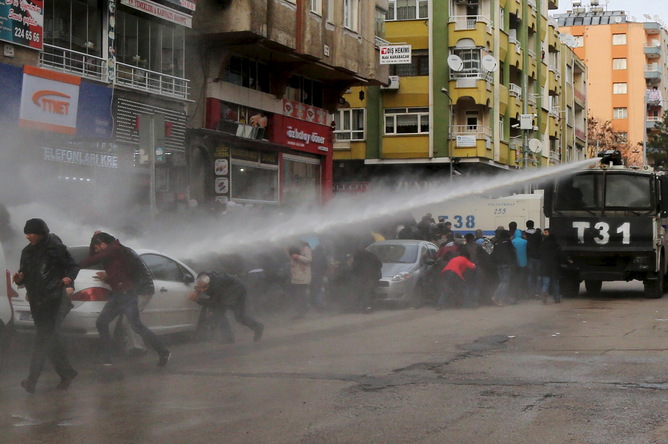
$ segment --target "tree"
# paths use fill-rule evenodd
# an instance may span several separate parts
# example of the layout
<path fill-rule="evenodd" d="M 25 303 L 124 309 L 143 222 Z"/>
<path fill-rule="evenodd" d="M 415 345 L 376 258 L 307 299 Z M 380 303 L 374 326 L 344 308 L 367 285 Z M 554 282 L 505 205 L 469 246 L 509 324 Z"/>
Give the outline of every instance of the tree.
<path fill-rule="evenodd" d="M 588 118 L 588 138 L 587 157 L 589 158 L 597 156 L 599 152 L 606 150 L 618 150 L 621 152 L 625 165 L 632 166 L 642 166 L 642 148 L 635 147 L 628 141 L 624 135 L 614 130 L 610 120 L 602 121 L 590 115 Z"/>
<path fill-rule="evenodd" d="M 647 153 L 648 163 L 654 166 L 655 169 L 660 170 L 668 170 L 668 113 L 665 113 L 662 121 L 655 124 L 655 126 L 649 136 L 647 142 Z"/>

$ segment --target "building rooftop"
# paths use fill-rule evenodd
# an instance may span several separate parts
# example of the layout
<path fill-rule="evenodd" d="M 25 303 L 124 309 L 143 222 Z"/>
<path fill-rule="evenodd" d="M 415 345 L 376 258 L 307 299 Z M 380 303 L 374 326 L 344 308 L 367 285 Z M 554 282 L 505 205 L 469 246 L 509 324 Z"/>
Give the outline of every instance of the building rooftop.
<path fill-rule="evenodd" d="M 627 11 L 608 11 L 601 8 L 592 8 L 587 9 L 583 8 L 575 8 L 562 14 L 555 14 L 553 17 L 557 20 L 559 27 L 568 26 L 579 26 L 602 25 L 626 23 L 629 22 Z"/>

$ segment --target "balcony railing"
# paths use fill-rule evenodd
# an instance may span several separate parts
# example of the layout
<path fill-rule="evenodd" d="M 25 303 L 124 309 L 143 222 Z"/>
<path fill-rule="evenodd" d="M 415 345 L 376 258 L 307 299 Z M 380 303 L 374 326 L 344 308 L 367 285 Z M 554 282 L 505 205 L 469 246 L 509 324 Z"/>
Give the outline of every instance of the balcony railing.
<path fill-rule="evenodd" d="M 520 98 L 522 94 L 522 90 L 520 86 L 513 83 L 509 83 L 509 87 L 508 87 L 510 96 L 514 96 Z"/>
<path fill-rule="evenodd" d="M 45 43 L 43 46 L 43 51 L 39 53 L 39 63 L 41 67 L 46 67 L 60 71 L 71 73 L 86 78 L 104 82 L 107 82 L 107 61 L 103 58 L 51 45 Z"/>
<path fill-rule="evenodd" d="M 388 46 L 392 43 L 386 40 L 385 40 L 378 36 L 375 36 L 374 40 L 375 42 L 375 46 L 377 47 L 384 46 Z"/>
<path fill-rule="evenodd" d="M 176 98 L 187 99 L 189 88 L 189 81 L 186 79 L 152 71 L 142 68 L 117 62 L 116 67 L 115 84 L 125 86 L 134 89 Z"/>
<path fill-rule="evenodd" d="M 581 102 L 581 103 L 585 103 L 586 101 L 586 95 L 582 91 L 575 89 L 573 90 L 575 98 Z"/>
<path fill-rule="evenodd" d="M 493 77 L 488 71 L 484 70 L 476 70 L 472 71 L 464 71 L 456 72 L 452 71 L 450 76 L 452 80 L 464 79 L 479 80 L 485 80 L 489 82 L 493 82 Z"/>
<path fill-rule="evenodd" d="M 492 22 L 490 18 L 482 15 L 473 15 L 469 16 L 450 16 L 450 23 L 455 23 L 455 31 L 468 30 L 475 30 L 477 26 L 477 23 L 485 23 L 488 33 L 492 33 Z"/>
<path fill-rule="evenodd" d="M 586 134 L 584 130 L 583 129 L 575 128 L 575 135 L 576 137 L 581 139 L 582 140 L 586 140 Z"/>
<path fill-rule="evenodd" d="M 476 139 L 481 140 L 485 140 L 492 137 L 492 128 L 480 125 L 452 125 L 450 132 L 450 138 L 455 140 L 456 136 L 465 135 L 475 135 Z"/>

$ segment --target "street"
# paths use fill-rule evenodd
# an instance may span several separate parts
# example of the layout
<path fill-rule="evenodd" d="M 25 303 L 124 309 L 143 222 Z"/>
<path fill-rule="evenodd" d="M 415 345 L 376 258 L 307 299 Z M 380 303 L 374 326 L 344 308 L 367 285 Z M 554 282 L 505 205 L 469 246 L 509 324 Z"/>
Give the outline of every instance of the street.
<path fill-rule="evenodd" d="M 69 343 L 75 367 L 81 373 L 66 393 L 54 389 L 59 379 L 48 364 L 34 395 L 27 395 L 19 385 L 28 367 L 29 340 L 18 338 L 0 376 L 0 441 L 10 443 L 410 443 L 668 443 L 668 376 L 666 372 L 668 321 L 668 296 L 658 300 L 644 299 L 641 284 L 637 283 L 605 283 L 600 297 L 588 297 L 582 285 L 580 296 L 557 304 L 531 300 L 513 306 L 436 310 L 432 308 L 379 310 L 369 315 L 309 313 L 305 320 L 294 321 L 286 314 L 260 318 L 267 326 L 261 343 L 252 343 L 252 332 L 231 321 L 236 334 L 236 344 L 198 343 L 184 337 L 168 338 L 173 357 L 166 369 L 158 369 L 154 352 L 139 358 L 120 358 L 112 370 L 104 370 L 90 355 L 90 347 Z"/>

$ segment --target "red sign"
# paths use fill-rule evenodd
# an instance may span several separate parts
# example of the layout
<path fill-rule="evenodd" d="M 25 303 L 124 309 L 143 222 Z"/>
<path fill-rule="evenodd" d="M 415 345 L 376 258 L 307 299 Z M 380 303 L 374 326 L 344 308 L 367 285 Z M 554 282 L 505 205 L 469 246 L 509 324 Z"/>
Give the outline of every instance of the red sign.
<path fill-rule="evenodd" d="M 283 117 L 279 126 L 274 133 L 274 142 L 296 148 L 297 149 L 314 153 L 324 154 L 332 152 L 332 130 L 330 126 L 317 124 L 303 121 L 291 118 Z"/>

